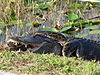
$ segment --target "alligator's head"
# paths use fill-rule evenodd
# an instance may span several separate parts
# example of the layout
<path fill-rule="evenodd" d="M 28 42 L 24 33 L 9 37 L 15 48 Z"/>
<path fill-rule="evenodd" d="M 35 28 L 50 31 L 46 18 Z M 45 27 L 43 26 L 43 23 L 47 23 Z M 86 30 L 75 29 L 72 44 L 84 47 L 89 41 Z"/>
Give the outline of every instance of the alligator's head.
<path fill-rule="evenodd" d="M 31 36 L 21 37 L 17 37 L 19 36 L 13 37 L 7 41 L 7 43 L 11 50 L 16 50 L 14 51 L 21 49 L 19 50 L 26 51 L 28 50 L 26 49 L 32 49 L 33 50 L 39 48 L 44 42 L 45 44 L 44 38 L 41 36 L 37 35 L 33 36 L 35 35 L 29 35 Z"/>
<path fill-rule="evenodd" d="M 38 35 L 37 33 L 37 35 L 31 34 L 25 37 L 13 37 L 9 40 L 8 41 L 7 43 L 10 48 L 10 50 L 17 51 L 19 50 L 24 51 L 31 51 L 35 53 L 44 53 L 42 52 L 47 53 L 52 53 L 56 50 L 58 49 L 61 50 L 60 44 L 59 46 L 58 43 L 57 43 L 52 39 L 42 35 Z"/>

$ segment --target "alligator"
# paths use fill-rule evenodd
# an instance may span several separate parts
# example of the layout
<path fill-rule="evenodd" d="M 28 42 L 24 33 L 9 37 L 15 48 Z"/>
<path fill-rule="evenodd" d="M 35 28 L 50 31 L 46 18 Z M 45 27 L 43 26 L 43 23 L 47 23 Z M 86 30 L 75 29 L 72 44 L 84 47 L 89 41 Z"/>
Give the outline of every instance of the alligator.
<path fill-rule="evenodd" d="M 64 36 L 63 34 L 49 31 L 37 31 L 37 32 L 29 34 L 28 36 L 22 37 L 13 37 L 10 39 L 14 41 L 9 41 L 8 44 L 9 48 L 11 44 L 11 48 L 15 49 L 14 48 L 16 47 L 15 51 L 16 49 L 19 50 L 17 49 L 26 50 L 28 49 L 32 50 L 33 53 L 41 53 L 39 54 L 46 53 L 52 53 L 62 56 L 66 56 L 81 57 L 86 60 L 97 59 L 95 60 L 100 60 L 100 43 L 97 42 L 92 40 L 87 39 L 79 38 Z M 13 48 L 12 46 L 13 43 Z M 17 41 L 17 45 L 16 43 Z"/>
<path fill-rule="evenodd" d="M 11 38 L 7 41 L 8 46 L 9 46 L 11 51 L 20 51 L 18 50 L 25 51 L 30 51 L 30 52 L 42 54 L 42 53 L 46 54 L 49 53 L 47 54 L 52 53 L 53 53 L 57 55 L 61 55 L 62 51 L 61 53 L 62 48 L 61 45 L 52 39 L 42 35 L 40 35 L 36 34 L 38 35 L 30 34 L 29 35 L 24 37 L 20 37 L 16 36 Z"/>
<path fill-rule="evenodd" d="M 84 59 L 88 60 L 93 59 L 100 60 L 100 40 L 99 42 L 92 40 L 80 38 L 66 36 L 66 37 L 60 33 L 56 33 L 48 31 L 39 31 L 34 34 L 38 34 L 46 36 L 51 38 L 55 40 L 60 43 L 60 45 L 64 48 L 62 50 L 62 54 L 63 56 L 67 56 L 68 58 L 68 56 L 81 57 Z"/>

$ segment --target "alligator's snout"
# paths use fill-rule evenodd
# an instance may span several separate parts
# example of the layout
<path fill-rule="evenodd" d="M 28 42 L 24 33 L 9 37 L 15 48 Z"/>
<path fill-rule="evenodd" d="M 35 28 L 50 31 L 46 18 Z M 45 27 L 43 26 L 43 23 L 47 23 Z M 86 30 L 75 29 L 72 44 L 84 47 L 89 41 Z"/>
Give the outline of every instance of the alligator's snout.
<path fill-rule="evenodd" d="M 38 44 L 34 44 L 34 45 L 30 43 L 25 43 L 18 41 L 13 40 L 16 38 L 13 39 L 9 39 L 7 42 L 8 48 L 9 46 L 10 51 L 21 51 L 19 50 L 24 51 L 30 51 L 38 48 L 40 46 Z M 17 37 L 17 39 L 18 39 L 18 38 Z"/>

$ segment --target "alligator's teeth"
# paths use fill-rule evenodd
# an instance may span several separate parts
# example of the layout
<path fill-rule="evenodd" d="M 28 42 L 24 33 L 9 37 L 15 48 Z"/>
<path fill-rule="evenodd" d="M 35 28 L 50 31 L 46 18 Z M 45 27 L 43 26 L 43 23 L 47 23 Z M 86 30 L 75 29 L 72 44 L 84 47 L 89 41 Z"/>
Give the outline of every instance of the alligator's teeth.
<path fill-rule="evenodd" d="M 17 45 L 17 42 L 14 44 Z"/>
<path fill-rule="evenodd" d="M 16 52 L 21 52 L 21 49 L 20 49 Z"/>
<path fill-rule="evenodd" d="M 27 45 L 24 46 L 27 47 Z"/>
<path fill-rule="evenodd" d="M 19 42 L 16 44 L 21 44 Z"/>

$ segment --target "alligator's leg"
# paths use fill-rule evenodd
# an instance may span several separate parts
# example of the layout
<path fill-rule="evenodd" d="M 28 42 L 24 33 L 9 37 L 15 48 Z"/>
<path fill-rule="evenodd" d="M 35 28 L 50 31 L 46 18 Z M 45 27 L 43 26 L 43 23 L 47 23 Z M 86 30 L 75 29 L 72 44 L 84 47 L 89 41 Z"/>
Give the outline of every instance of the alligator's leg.
<path fill-rule="evenodd" d="M 63 46 L 62 53 L 63 56 L 68 56 L 69 57 L 69 56 L 75 56 L 75 57 L 79 57 L 79 54 L 78 53 L 80 49 L 79 49 L 78 44 L 77 42 L 70 42 L 70 43 L 67 42 L 67 43 L 65 43 L 65 45 Z M 77 50 L 78 50 L 78 51 Z M 77 52 L 76 51 L 77 51 Z"/>
<path fill-rule="evenodd" d="M 48 54 L 53 53 L 57 55 L 61 55 L 61 51 L 60 47 L 58 51 L 58 47 L 60 46 L 56 46 L 51 43 L 47 43 L 49 42 L 45 43 L 38 49 L 32 52 L 35 53 L 44 54 Z"/>
<path fill-rule="evenodd" d="M 33 53 L 37 53 L 41 54 L 45 53 L 43 54 L 49 53 L 47 54 L 53 53 L 53 45 L 50 43 L 44 43 L 40 48 L 34 51 L 33 52 Z"/>
<path fill-rule="evenodd" d="M 88 50 L 84 45 L 84 44 L 77 39 L 75 40 L 74 40 L 68 43 L 66 43 L 62 50 L 63 57 L 64 56 L 68 56 L 81 57 L 84 59 L 90 59 L 88 58 L 92 56 L 89 56 L 90 51 L 88 51 Z"/>

